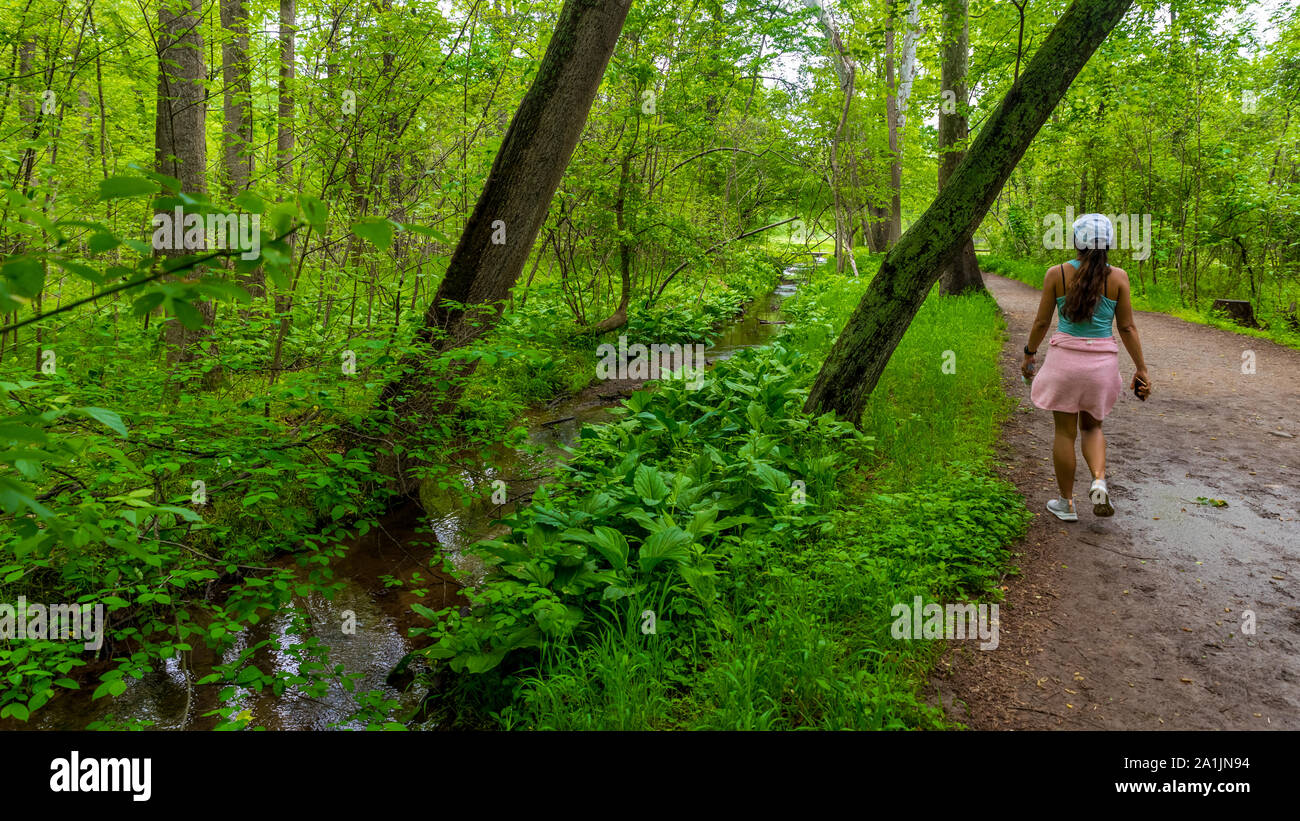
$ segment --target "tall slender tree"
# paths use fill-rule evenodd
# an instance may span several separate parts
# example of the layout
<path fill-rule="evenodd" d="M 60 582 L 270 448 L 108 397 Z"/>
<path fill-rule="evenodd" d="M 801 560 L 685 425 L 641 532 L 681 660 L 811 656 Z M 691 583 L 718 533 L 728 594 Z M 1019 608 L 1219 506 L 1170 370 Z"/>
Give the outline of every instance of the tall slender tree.
<path fill-rule="evenodd" d="M 292 197 L 295 137 L 293 83 L 295 75 L 295 37 L 297 29 L 295 0 L 279 0 L 279 35 L 280 55 L 278 71 L 278 85 L 276 155 L 277 179 L 283 196 Z M 270 382 L 275 381 L 282 366 L 284 345 L 292 320 L 293 294 L 277 292 L 274 297 L 275 312 L 279 317 L 279 324 L 273 348 Z M 290 236 L 287 243 L 291 256 L 294 250 L 295 237 Z"/>
<path fill-rule="evenodd" d="M 249 56 L 249 15 L 244 0 L 220 0 L 221 25 L 225 30 L 222 45 L 222 87 L 223 110 L 222 143 L 223 154 L 222 173 L 223 190 L 227 198 L 232 198 L 249 187 L 254 171 L 254 127 Z M 244 286 L 255 300 L 261 300 L 265 291 L 265 275 L 260 267 L 245 276 Z"/>
<path fill-rule="evenodd" d="M 206 194 L 206 71 L 200 21 L 202 13 L 199 0 L 160 0 L 157 37 L 158 85 L 155 130 L 155 159 L 157 171 L 179 180 L 181 193 Z M 168 345 L 168 364 L 187 363 L 197 361 L 201 340 L 211 337 L 216 308 L 209 299 L 194 304 L 203 323 L 197 328 L 187 328 L 173 316 L 165 325 L 164 337 Z M 215 343 L 208 343 L 206 353 L 214 360 L 203 381 L 209 387 L 220 379 L 220 367 L 217 363 Z M 158 249 L 163 256 L 181 256 L 199 249 L 192 247 Z"/>
<path fill-rule="evenodd" d="M 965 108 L 968 104 L 967 78 L 969 59 L 968 0 L 943 0 L 941 31 L 941 84 L 945 98 L 939 114 L 938 141 L 939 152 L 938 187 L 941 191 L 965 154 L 961 147 L 969 134 Z M 984 286 L 975 252 L 973 237 L 963 245 L 959 254 L 944 264 L 940 281 L 942 293 L 953 294 L 982 290 Z"/>

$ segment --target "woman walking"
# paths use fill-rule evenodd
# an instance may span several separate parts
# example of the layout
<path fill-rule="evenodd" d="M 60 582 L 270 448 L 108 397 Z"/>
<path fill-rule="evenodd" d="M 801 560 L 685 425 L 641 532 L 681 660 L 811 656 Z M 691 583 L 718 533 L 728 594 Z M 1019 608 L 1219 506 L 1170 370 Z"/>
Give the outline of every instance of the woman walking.
<path fill-rule="evenodd" d="M 1105 442 L 1101 425 L 1123 389 L 1118 367 L 1118 346 L 1111 329 L 1113 320 L 1137 370 L 1129 387 L 1144 401 L 1152 391 L 1132 310 L 1129 280 L 1125 270 L 1108 265 L 1107 255 L 1114 242 L 1114 230 L 1108 217 L 1100 214 L 1084 214 L 1074 223 L 1072 231 L 1077 258 L 1047 271 L 1039 308 L 1026 345 L 1022 373 L 1032 384 L 1030 399 L 1036 407 L 1053 411 L 1055 423 L 1053 458 L 1060 497 L 1047 502 L 1048 510 L 1063 521 L 1078 521 L 1073 500 L 1076 436 L 1082 431 L 1082 451 L 1093 478 L 1089 494 L 1095 516 L 1106 517 L 1114 514 L 1105 478 Z M 1054 311 L 1060 314 L 1058 328 L 1049 341 L 1050 350 L 1040 371 L 1035 375 L 1035 353 L 1049 329 Z"/>

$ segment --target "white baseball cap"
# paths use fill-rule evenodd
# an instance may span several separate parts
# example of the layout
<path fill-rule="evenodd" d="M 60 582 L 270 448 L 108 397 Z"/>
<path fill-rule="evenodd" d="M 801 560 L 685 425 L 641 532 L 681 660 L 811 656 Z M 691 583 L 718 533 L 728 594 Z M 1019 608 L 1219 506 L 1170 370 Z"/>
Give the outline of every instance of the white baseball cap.
<path fill-rule="evenodd" d="M 1113 225 L 1107 216 L 1099 213 L 1090 213 L 1080 216 L 1073 224 L 1074 245 L 1076 249 L 1100 249 L 1113 247 L 1115 235 Z"/>

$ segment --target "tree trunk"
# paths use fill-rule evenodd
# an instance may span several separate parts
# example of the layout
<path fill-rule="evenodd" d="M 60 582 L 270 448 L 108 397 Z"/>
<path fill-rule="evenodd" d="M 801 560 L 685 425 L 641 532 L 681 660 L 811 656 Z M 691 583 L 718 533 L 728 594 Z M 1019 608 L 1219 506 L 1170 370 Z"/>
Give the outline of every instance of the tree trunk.
<path fill-rule="evenodd" d="M 201 12 L 198 0 L 186 0 L 176 3 L 164 1 L 159 10 L 158 54 L 159 78 L 155 140 L 155 158 L 158 171 L 179 180 L 181 191 L 188 193 L 206 193 L 206 95 L 204 85 L 206 77 L 203 44 L 199 24 Z M 187 329 L 173 317 L 165 323 L 164 338 L 168 346 L 168 364 L 173 365 L 197 360 L 200 339 L 211 336 L 211 324 L 215 318 L 215 308 L 210 300 L 194 304 L 205 324 L 197 329 Z M 159 249 L 163 256 L 183 256 L 201 249 L 190 247 Z M 220 380 L 220 368 L 215 366 L 206 373 L 203 385 L 210 387 Z M 207 354 L 216 358 L 215 344 L 209 344 Z"/>
<path fill-rule="evenodd" d="M 629 182 L 632 146 L 624 154 L 621 165 L 619 188 L 614 207 L 617 228 L 619 233 L 620 295 L 617 307 L 609 317 L 590 327 L 594 332 L 603 333 L 623 327 L 628 322 L 628 312 L 632 287 L 631 270 L 632 245 L 626 234 L 626 205 Z"/>
<path fill-rule="evenodd" d="M 812 413 L 834 412 L 859 425 L 868 398 L 902 336 L 940 274 L 940 264 L 954 256 L 972 235 L 1024 152 L 1086 62 L 1132 4 L 1132 0 L 1075 0 L 994 112 L 934 202 L 885 257 L 879 271 L 828 356 L 810 392 L 805 408 Z"/>
<path fill-rule="evenodd" d="M 249 50 L 248 12 L 243 0 L 220 0 L 220 21 L 227 34 L 222 45 L 223 111 L 224 119 L 222 132 L 223 160 L 223 186 L 226 197 L 232 199 L 248 188 L 254 171 L 253 156 L 253 124 Z M 260 266 L 244 277 L 244 286 L 255 301 L 260 301 L 265 292 L 265 275 Z M 234 266 L 234 259 L 228 261 L 229 268 Z"/>
<path fill-rule="evenodd" d="M 885 32 L 886 112 L 888 132 L 888 146 L 890 157 L 890 197 L 885 228 L 885 247 L 892 247 L 898 240 L 901 234 L 901 160 L 899 138 L 899 124 L 900 110 L 896 84 L 895 59 L 895 38 L 893 9 L 891 4 L 891 9 Z"/>
<path fill-rule="evenodd" d="M 279 29 L 280 57 L 278 79 L 277 131 L 276 150 L 277 175 L 283 196 L 290 196 L 293 182 L 294 118 L 294 104 L 292 86 L 295 73 L 296 0 L 279 0 Z M 277 293 L 274 297 L 275 312 L 279 319 L 273 354 L 269 380 L 272 384 L 276 381 L 283 362 L 283 346 L 292 321 L 292 294 Z M 291 260 L 294 251 L 295 237 L 289 236 L 287 242 Z"/>
<path fill-rule="evenodd" d="M 223 166 L 225 195 L 232 198 L 248 188 L 253 172 L 253 121 L 248 51 L 249 47 L 248 12 L 243 0 L 221 0 L 220 8 L 221 24 L 229 34 L 222 45 L 223 103 Z"/>
<path fill-rule="evenodd" d="M 296 13 L 295 0 L 280 0 L 279 21 L 280 52 L 277 121 L 277 167 L 280 184 L 285 187 L 291 186 L 293 179 L 293 156 L 295 141 L 293 128 L 294 120 L 294 103 L 292 85 L 295 75 L 294 57 L 295 53 Z"/>
<path fill-rule="evenodd" d="M 458 241 L 440 286 L 424 316 L 418 339 L 443 351 L 465 346 L 494 325 L 525 263 L 581 132 L 628 13 L 628 0 L 565 0 L 554 32 L 532 82 L 506 132 L 483 189 Z M 380 398 L 380 409 L 392 411 L 397 438 L 427 423 L 433 415 L 450 411 L 458 397 L 455 390 L 438 392 L 427 383 L 419 361 L 406 361 L 406 375 L 385 387 Z M 381 456 L 381 468 L 397 480 L 399 491 L 409 491 L 405 467 L 393 450 Z M 454 364 L 453 373 L 468 374 L 473 365 Z"/>
<path fill-rule="evenodd" d="M 941 87 L 946 92 L 951 92 L 951 98 L 945 95 L 945 105 L 940 109 L 938 135 L 940 158 L 938 173 L 938 189 L 942 190 L 964 155 L 964 151 L 953 148 L 964 142 L 968 135 L 968 125 L 965 113 L 968 94 L 966 83 L 969 55 L 968 0 L 943 0 L 941 37 L 942 43 Z M 955 294 L 985 290 L 972 239 L 966 242 L 960 254 L 944 264 L 940 279 L 941 294 Z M 947 102 L 954 102 L 953 111 L 947 111 Z"/>
<path fill-rule="evenodd" d="M 831 145 L 831 184 L 835 197 L 837 236 L 836 250 L 837 256 L 836 264 L 838 273 L 843 274 L 846 267 L 851 267 L 855 278 L 858 274 L 853 243 L 852 209 L 845 198 L 839 193 L 841 184 L 840 153 L 855 87 L 855 65 L 850 62 L 846 82 L 843 88 L 844 100 L 840 119 Z"/>
<path fill-rule="evenodd" d="M 897 93 L 898 119 L 898 127 L 901 133 L 905 128 L 907 107 L 916 73 L 916 43 L 919 33 L 919 12 L 920 0 L 910 0 L 908 9 L 899 69 L 899 80 Z"/>
<path fill-rule="evenodd" d="M 852 248 L 853 222 L 853 208 L 850 197 L 846 196 L 842 189 L 839 157 L 841 144 L 846 141 L 854 142 L 853 130 L 845 137 L 845 130 L 853 94 L 856 70 L 856 65 L 844 44 L 840 32 L 820 0 L 805 0 L 805 4 L 816 12 L 818 23 L 830 47 L 831 62 L 844 97 L 841 117 L 832 140 L 830 159 L 831 165 L 830 181 L 835 219 L 835 252 L 837 273 L 842 273 L 850 262 L 856 272 Z"/>

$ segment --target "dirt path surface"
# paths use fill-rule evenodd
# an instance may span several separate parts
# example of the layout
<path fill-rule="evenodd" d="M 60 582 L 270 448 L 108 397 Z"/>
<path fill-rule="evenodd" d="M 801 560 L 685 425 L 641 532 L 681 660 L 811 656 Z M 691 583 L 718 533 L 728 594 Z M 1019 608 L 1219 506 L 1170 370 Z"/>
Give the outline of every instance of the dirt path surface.
<path fill-rule="evenodd" d="M 1021 401 L 1004 431 L 1005 474 L 1019 486 L 1035 516 L 1017 562 L 1022 574 L 1006 578 L 998 649 L 982 653 L 970 643 L 956 642 L 931 680 L 950 717 L 976 729 L 1300 729 L 1300 355 L 1300 351 L 1162 315 L 1139 312 L 1137 321 L 1155 393 L 1145 404 L 1126 392 L 1106 421 L 1108 482 L 1117 513 L 1110 519 L 1094 518 L 1086 498 L 1090 475 L 1080 454 L 1074 493 L 1080 521 L 1061 523 L 1042 507 L 1056 492 L 1050 453 L 1053 426 L 1050 412 L 1033 409 L 1018 372 L 1039 297 L 1037 289 L 987 273 L 984 280 L 1006 315 L 1009 336 L 1002 353 L 1005 390 Z M 1120 369 L 1126 387 L 1134 369 L 1121 344 Z M 1255 373 L 1243 373 L 1245 351 L 1253 351 Z M 1227 501 L 1224 507 L 1196 503 L 1197 497 Z"/>

